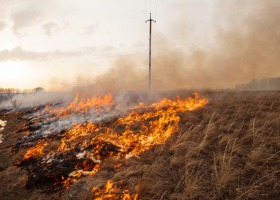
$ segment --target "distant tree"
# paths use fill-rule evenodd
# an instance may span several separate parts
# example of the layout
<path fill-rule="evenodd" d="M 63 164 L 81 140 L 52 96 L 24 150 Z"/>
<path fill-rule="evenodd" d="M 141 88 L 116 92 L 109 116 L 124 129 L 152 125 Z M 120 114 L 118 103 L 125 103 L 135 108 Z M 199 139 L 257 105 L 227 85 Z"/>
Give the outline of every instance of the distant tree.
<path fill-rule="evenodd" d="M 37 93 L 45 91 L 44 90 L 44 88 L 40 87 L 38 87 L 34 89 L 34 93 Z"/>
<path fill-rule="evenodd" d="M 255 90 L 259 91 L 270 90 L 275 90 L 279 91 L 280 89 L 280 77 L 276 77 L 272 78 L 266 78 L 258 80 L 257 79 L 253 79 L 253 80 L 249 82 L 244 84 L 238 85 L 236 87 L 237 90 Z"/>

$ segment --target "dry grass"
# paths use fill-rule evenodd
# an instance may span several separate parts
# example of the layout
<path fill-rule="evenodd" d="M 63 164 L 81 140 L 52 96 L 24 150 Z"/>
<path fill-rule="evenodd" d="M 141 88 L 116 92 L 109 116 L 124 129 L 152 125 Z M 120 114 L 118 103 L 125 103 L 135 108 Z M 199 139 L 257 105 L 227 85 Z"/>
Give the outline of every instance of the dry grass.
<path fill-rule="evenodd" d="M 109 158 L 96 175 L 83 178 L 79 180 L 68 189 L 52 196 L 52 199 L 70 199 L 92 199 L 91 186 L 103 186 L 109 179 L 113 179 L 115 183 L 121 183 L 123 188 L 127 189 L 133 193 L 138 193 L 141 199 L 153 199 L 157 200 L 164 199 L 269 199 L 280 199 L 280 93 L 274 92 L 259 93 L 255 92 L 245 93 L 218 93 L 212 92 L 206 94 L 210 102 L 204 108 L 191 112 L 181 113 L 180 129 L 163 145 L 155 146 L 150 150 L 141 154 L 139 158 L 124 159 L 116 161 Z M 29 191 L 28 196 L 10 195 L 10 197 L 32 199 L 49 199 L 50 197 L 36 191 Z M 120 163 L 124 164 L 118 170 L 114 170 L 114 165 Z M 1 193 L 6 195 L 4 199 L 10 199 L 7 190 Z"/>
<path fill-rule="evenodd" d="M 142 199 L 280 199 L 280 193 L 280 93 L 238 93 L 216 94 L 207 94 L 210 101 L 205 108 L 192 112 L 185 113 L 180 116 L 182 120 L 179 133 L 175 135 L 162 147 L 159 153 L 155 147 L 148 155 L 144 154 L 140 157 L 150 156 L 150 168 L 140 175 L 137 189 Z M 140 165 L 146 159 L 142 158 L 138 164 Z"/>

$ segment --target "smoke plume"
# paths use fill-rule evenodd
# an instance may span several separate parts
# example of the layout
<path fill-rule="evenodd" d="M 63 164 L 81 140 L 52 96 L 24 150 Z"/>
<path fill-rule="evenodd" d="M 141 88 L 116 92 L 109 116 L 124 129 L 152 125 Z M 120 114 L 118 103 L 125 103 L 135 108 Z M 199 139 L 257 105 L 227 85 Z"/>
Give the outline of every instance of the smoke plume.
<path fill-rule="evenodd" d="M 207 48 L 201 48 L 195 47 L 190 52 L 174 45 L 164 35 L 157 33 L 153 44 L 152 83 L 154 89 L 204 88 L 231 88 L 238 84 L 261 78 L 280 76 L 280 59 L 278 55 L 280 51 L 280 17 L 278 13 L 280 8 L 279 2 L 274 0 L 264 1 L 259 0 L 255 1 L 219 1 L 215 4 L 213 17 L 215 28 L 215 44 Z M 92 85 L 95 88 L 102 88 L 106 90 L 118 90 L 125 89 L 129 90 L 140 89 L 147 89 L 148 70 L 147 69 L 147 58 L 136 60 L 124 58 L 119 58 L 113 68 L 106 73 L 96 78 Z M 185 40 L 182 35 L 179 39 L 183 45 Z M 178 35 L 177 31 L 181 29 L 174 29 L 174 34 Z M 177 26 L 184 26 L 184 24 L 177 24 Z"/>

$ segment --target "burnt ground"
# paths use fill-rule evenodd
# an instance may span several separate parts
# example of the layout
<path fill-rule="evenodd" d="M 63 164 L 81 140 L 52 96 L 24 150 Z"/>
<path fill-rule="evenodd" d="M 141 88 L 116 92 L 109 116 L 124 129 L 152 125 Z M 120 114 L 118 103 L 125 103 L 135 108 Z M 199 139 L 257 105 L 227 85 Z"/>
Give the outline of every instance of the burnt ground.
<path fill-rule="evenodd" d="M 24 136 L 24 132 L 18 132 L 25 127 L 27 122 L 21 118 L 23 114 L 1 115 L 0 119 L 8 121 L 3 132 L 4 139 L 0 146 L 0 199 L 93 199 L 92 187 L 103 187 L 110 178 L 123 188 L 127 189 L 132 193 L 138 193 L 141 199 L 280 199 L 280 92 L 233 92 L 229 93 L 215 92 L 205 92 L 204 94 L 210 101 L 204 108 L 179 114 L 181 119 L 178 132 L 171 136 L 165 144 L 156 146 L 140 155 L 139 158 L 121 159 L 117 161 L 111 158 L 105 160 L 97 174 L 80 178 L 67 189 L 63 189 L 53 192 L 47 191 L 43 188 L 38 187 L 29 189 L 26 185 L 28 178 L 28 169 L 17 166 L 28 149 L 20 147 L 16 153 L 12 151 L 18 140 Z"/>
<path fill-rule="evenodd" d="M 4 131 L 0 132 L 4 135 L 4 141 L 0 145 L 0 193 L 1 199 L 30 199 L 30 192 L 24 188 L 27 179 L 27 175 L 26 171 L 19 168 L 15 166 L 22 158 L 27 150 L 23 149 L 16 153 L 12 153 L 12 149 L 16 143 L 18 139 L 24 136 L 24 135 L 17 132 L 25 126 L 26 121 L 21 118 L 22 114 L 13 114 L 11 115 L 2 115 L 1 120 L 8 121 L 5 127 Z M 38 197 L 42 195 L 40 193 Z"/>

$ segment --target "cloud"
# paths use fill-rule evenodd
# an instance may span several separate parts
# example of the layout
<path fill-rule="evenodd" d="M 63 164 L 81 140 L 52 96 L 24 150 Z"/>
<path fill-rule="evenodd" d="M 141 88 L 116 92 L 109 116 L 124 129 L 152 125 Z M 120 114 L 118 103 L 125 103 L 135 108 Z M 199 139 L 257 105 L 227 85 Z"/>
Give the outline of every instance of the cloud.
<path fill-rule="evenodd" d="M 82 50 L 88 52 L 92 52 L 93 53 L 97 51 L 98 49 L 95 47 L 90 46 L 89 46 L 82 47 Z"/>
<path fill-rule="evenodd" d="M 85 32 L 83 32 L 87 35 L 92 35 L 95 31 L 98 26 L 97 24 L 93 25 L 92 25 L 85 28 Z"/>
<path fill-rule="evenodd" d="M 18 61 L 18 60 L 22 61 L 26 60 L 31 61 L 43 61 L 56 59 L 68 57 L 77 57 L 85 54 L 88 52 L 76 51 L 64 51 L 58 50 L 46 52 L 42 52 L 28 51 L 24 50 L 20 47 L 18 47 L 11 50 L 4 50 L 0 51 L 0 62 L 12 60 L 13 61 Z"/>
<path fill-rule="evenodd" d="M 114 48 L 115 47 L 107 45 L 109 46 L 105 46 L 101 48 L 98 48 L 94 46 L 86 46 L 82 47 L 82 49 L 84 52 L 88 52 L 88 53 L 93 55 L 94 56 L 98 56 L 96 57 L 101 56 L 102 58 L 102 56 L 106 57 L 109 56 L 107 57 L 113 56 L 109 53 L 112 53 L 114 49 Z"/>
<path fill-rule="evenodd" d="M 11 17 L 14 23 L 13 27 L 13 31 L 15 35 L 20 36 L 22 36 L 26 34 L 25 30 L 29 27 L 37 23 L 41 20 L 41 13 L 37 12 L 39 11 L 29 10 L 26 10 L 15 13 Z"/>
<path fill-rule="evenodd" d="M 46 61 L 65 58 L 70 58 L 86 56 L 90 55 L 93 56 L 100 56 L 105 55 L 106 57 L 106 53 L 107 53 L 113 49 L 109 46 L 99 49 L 95 47 L 87 46 L 89 47 L 83 47 L 76 51 L 65 51 L 57 50 L 44 52 L 30 51 L 25 50 L 20 47 L 17 47 L 10 50 L 4 50 L 0 51 L 0 62 L 3 62 L 11 60 L 12 61 Z"/>
<path fill-rule="evenodd" d="M 4 21 L 0 21 L 0 31 L 4 30 L 4 29 L 7 25 Z"/>
<path fill-rule="evenodd" d="M 110 52 L 115 49 L 114 48 L 113 46 L 112 46 L 104 46 L 101 50 L 101 52 L 106 53 Z"/>
<path fill-rule="evenodd" d="M 42 25 L 43 29 L 44 29 L 45 33 L 47 36 L 51 36 L 54 30 L 58 28 L 58 25 L 57 24 L 53 22 L 48 22 L 50 23 L 46 23 Z"/>

